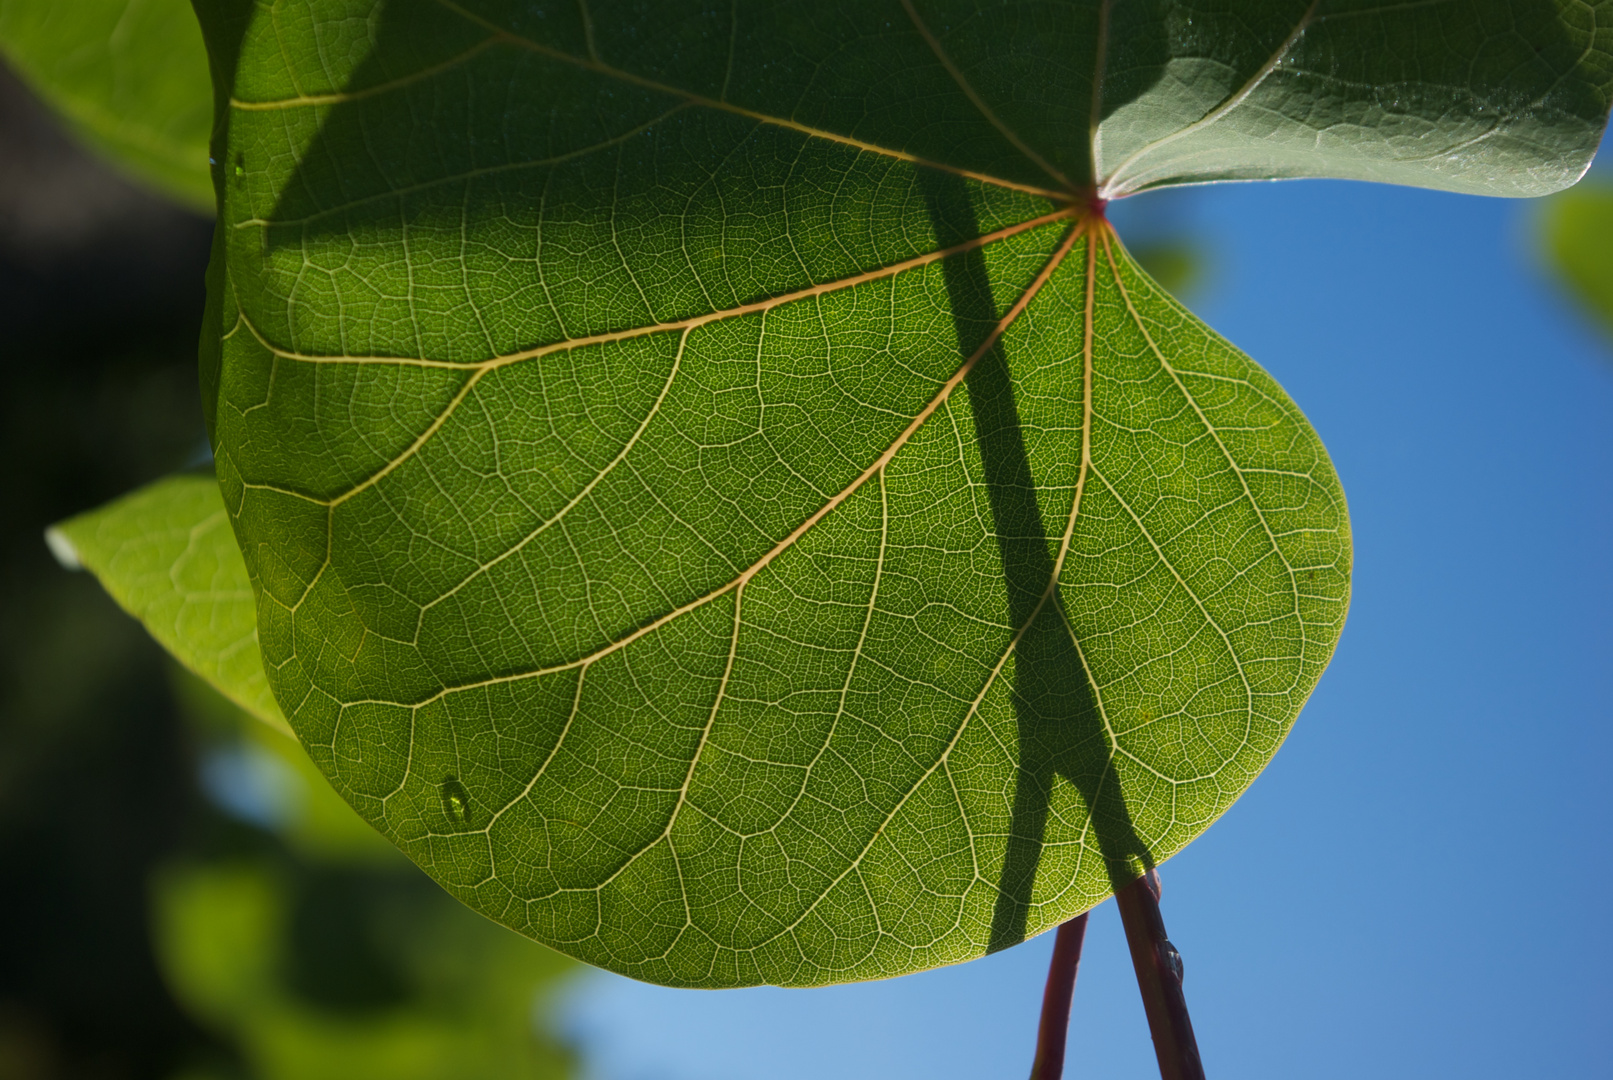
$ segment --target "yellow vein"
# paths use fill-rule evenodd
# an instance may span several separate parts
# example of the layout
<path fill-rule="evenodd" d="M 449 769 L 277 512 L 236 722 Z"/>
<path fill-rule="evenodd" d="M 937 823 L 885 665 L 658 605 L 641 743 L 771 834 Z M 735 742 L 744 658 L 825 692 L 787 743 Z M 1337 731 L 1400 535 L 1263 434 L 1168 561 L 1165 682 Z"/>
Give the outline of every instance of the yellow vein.
<path fill-rule="evenodd" d="M 1320 0 L 1312 0 L 1298 23 L 1279 47 L 1247 82 L 1218 106 L 1199 120 L 1151 142 L 1134 152 L 1121 163 L 1100 190 L 1100 195 L 1107 199 L 1118 198 L 1136 191 L 1141 185 L 1140 181 L 1126 182 L 1121 180 L 1122 175 L 1134 162 L 1166 145 L 1211 126 L 1240 105 L 1271 75 L 1312 23 Z"/>
<path fill-rule="evenodd" d="M 586 49 L 590 60 L 596 62 L 600 59 L 596 43 L 593 19 L 588 4 L 588 0 L 577 0 L 580 15 L 584 31 Z"/>
<path fill-rule="evenodd" d="M 1113 250 L 1105 236 L 1105 255 L 1110 264 L 1117 287 L 1132 319 L 1159 363 L 1188 403 L 1239 482 L 1243 495 L 1268 539 L 1272 552 L 1283 566 L 1289 578 L 1295 616 L 1300 625 L 1302 655 L 1309 642 L 1300 605 L 1300 588 L 1296 570 L 1289 562 L 1261 507 L 1250 489 L 1247 477 L 1195 397 L 1182 381 L 1181 377 L 1154 340 L 1134 304 L 1115 264 Z M 1228 636 L 1209 614 L 1203 603 L 1177 574 L 1183 585 L 1210 623 L 1223 637 L 1248 694 L 1251 712 L 1255 695 Z M 1117 498 L 1142 529 L 1142 522 L 1115 491 Z M 1145 529 L 1145 534 L 1164 562 L 1164 554 Z M 1166 565 L 1176 574 L 1167 560 Z"/>
<path fill-rule="evenodd" d="M 1153 550 L 1160 563 L 1178 583 L 1200 611 L 1206 622 L 1221 638 L 1234 668 L 1243 684 L 1249 709 L 1253 711 L 1255 694 L 1228 632 L 1217 621 L 1200 598 L 1164 551 L 1147 526 L 1118 489 L 1106 479 L 1100 471 L 1094 468 L 1094 473 L 1130 518 Z"/>
<path fill-rule="evenodd" d="M 503 675 L 443 689 L 412 706 L 418 708 L 453 693 L 545 676 L 586 666 L 658 630 L 683 615 L 744 586 L 884 468 L 952 394 L 1051 277 L 1084 229 L 1073 224 L 1063 241 L 1015 304 L 974 352 L 954 372 L 896 438 L 865 470 L 740 574 L 719 587 L 664 614 L 583 657 L 544 668 Z"/>
<path fill-rule="evenodd" d="M 498 35 L 492 35 L 448 59 L 392 80 L 359 89 L 309 95 L 305 94 L 290 98 L 264 101 L 246 101 L 232 97 L 229 103 L 231 108 L 243 111 L 272 111 L 348 103 L 389 93 L 446 72 L 473 58 L 501 40 Z"/>
<path fill-rule="evenodd" d="M 1243 470 L 1194 396 L 1182 381 L 1180 374 L 1165 356 L 1148 330 L 1133 302 L 1115 264 L 1113 251 L 1107 235 L 1104 239 L 1105 254 L 1113 272 L 1115 282 L 1128 311 L 1150 349 L 1189 404 L 1224 458 L 1234 475 L 1238 477 L 1244 496 L 1260 522 L 1274 552 L 1293 578 L 1294 568 L 1289 564 L 1265 515 L 1249 487 Z"/>
<path fill-rule="evenodd" d="M 623 341 L 654 334 L 684 330 L 719 321 L 767 311 L 777 306 L 842 290 L 922 267 L 1055 222 L 1070 220 L 1076 212 L 1066 207 L 940 250 L 929 252 L 864 272 L 730 308 L 673 321 L 573 338 L 474 362 L 464 362 L 407 357 L 326 355 L 300 353 L 279 348 L 268 341 L 244 315 L 240 317 L 264 348 L 285 359 L 309 363 L 336 364 L 374 364 L 462 370 L 493 369 L 563 351 Z"/>
<path fill-rule="evenodd" d="M 1055 591 L 1069 549 L 1073 541 L 1073 533 L 1092 459 L 1091 437 L 1094 417 L 1095 303 L 1096 233 L 1110 229 L 1106 221 L 1094 218 L 1088 233 L 1085 269 L 1082 384 L 1082 414 L 1080 462 L 1072 504 L 1049 589 L 1025 626 L 1033 623 L 1043 605 Z M 1098 685 L 1084 654 L 1080 639 L 1062 602 L 1053 604 L 1075 650 L 1110 742 L 1110 761 L 1119 745 L 1109 723 Z M 1099 786 L 1077 842 L 1084 850 L 1086 834 L 1096 814 L 1096 801 L 1105 777 L 1100 777 Z M 1006 654 L 988 679 L 987 690 L 1007 658 Z M 1017 636 L 1008 649 L 1013 650 L 1018 640 Z M 976 708 L 984 695 L 984 689 L 975 704 Z"/>
<path fill-rule="evenodd" d="M 902 151 L 842 135 L 690 92 L 615 68 L 598 61 L 575 56 L 514 34 L 449 0 L 436 0 L 440 5 L 468 20 L 498 35 L 511 44 L 546 57 L 663 94 L 680 98 L 691 104 L 727 113 L 874 154 L 957 175 L 990 185 L 1035 195 L 1055 201 L 1067 201 L 1068 193 L 1020 183 L 927 159 Z"/>
<path fill-rule="evenodd" d="M 1075 211 L 1067 208 L 939 251 L 928 253 L 883 268 L 738 307 L 674 322 L 569 340 L 476 363 L 384 358 L 318 357 L 281 351 L 270 344 L 243 313 L 237 316 L 264 347 L 279 358 L 316 363 L 373 363 L 462 370 L 473 373 L 423 433 L 381 468 L 341 494 L 324 500 L 299 493 L 288 492 L 331 509 L 376 483 L 411 458 L 436 434 L 485 375 L 502 367 L 533 358 L 586 345 L 611 343 L 676 330 L 688 331 L 711 322 L 767 310 L 800 299 L 814 297 L 886 277 L 931 263 L 1043 225 L 1070 218 Z"/>
<path fill-rule="evenodd" d="M 775 824 L 764 831 L 773 832 L 788 819 L 805 796 L 813 769 L 828 751 L 841 720 L 846 715 L 846 702 L 859 662 L 863 655 L 870 626 L 877 607 L 878 596 L 888 547 L 889 525 L 888 496 L 884 471 L 878 476 L 881 505 L 881 521 L 879 547 L 873 581 L 857 644 L 852 651 L 847 673 L 840 694 L 836 713 L 820 748 L 804 768 L 800 787 L 790 804 L 779 816 Z"/>
<path fill-rule="evenodd" d="M 332 509 L 374 485 L 408 460 L 441 429 L 460 404 L 490 369 L 483 368 L 474 371 L 431 424 L 413 440 L 407 448 L 370 476 L 341 494 L 327 501 L 327 505 Z"/>
<path fill-rule="evenodd" d="M 1153 339 L 1132 302 L 1114 262 L 1113 253 L 1106 239 L 1105 252 L 1117 287 L 1132 319 L 1160 364 L 1189 405 L 1240 481 L 1246 498 L 1262 525 L 1278 559 L 1287 565 L 1277 544 L 1235 461 L 1221 440 L 1214 426 L 1204 414 L 1193 394 L 1188 390 Z M 1253 710 L 1255 695 L 1229 634 L 1211 614 L 1202 600 L 1177 569 L 1139 516 L 1116 488 L 1099 473 L 1099 478 L 1132 520 L 1154 551 L 1162 564 L 1178 582 L 1222 640 L 1244 687 L 1249 706 Z M 1288 566 L 1291 582 L 1294 570 Z"/>
<path fill-rule="evenodd" d="M 681 880 L 682 874 L 681 863 L 671 842 L 671 835 L 680 812 L 687 803 L 692 782 L 698 763 L 707 745 L 719 711 L 727 691 L 735 663 L 742 624 L 742 608 L 743 584 L 735 590 L 733 623 L 725 666 L 706 722 L 691 758 L 675 802 L 665 826 L 659 835 L 630 856 L 615 870 L 596 885 L 595 889 L 602 889 L 627 870 L 638 858 L 647 853 L 663 840 L 667 841 Z M 687 904 L 687 890 L 682 890 Z"/>
<path fill-rule="evenodd" d="M 518 552 L 538 536 L 560 521 L 581 502 L 622 462 L 638 443 L 654 418 L 658 415 L 678 375 L 691 330 L 686 328 L 680 341 L 669 372 L 659 394 L 636 429 L 614 457 L 585 485 L 551 516 L 506 550 L 478 568 L 440 596 L 421 607 L 424 611 L 455 595 L 468 583 Z"/>
<path fill-rule="evenodd" d="M 585 667 L 579 670 L 571 708 L 555 742 L 530 780 L 519 793 L 490 815 L 488 822 L 479 832 L 488 835 L 505 812 L 529 795 L 559 752 L 580 710 L 584 683 L 589 669 Z M 411 717 L 418 714 L 418 710 L 411 710 Z"/>
<path fill-rule="evenodd" d="M 1081 438 L 1081 468 L 1078 474 L 1076 491 L 1067 536 L 1073 538 L 1074 517 L 1079 507 L 1086 479 L 1092 468 L 1092 434 L 1095 411 L 1094 397 L 1096 237 L 1088 242 L 1086 264 L 1086 285 L 1084 301 L 1083 366 L 1082 380 L 1083 392 L 1083 408 Z M 1104 727 L 1110 738 L 1112 749 L 1118 745 L 1107 715 L 1098 684 L 1085 658 L 1080 639 L 1062 603 L 1057 608 L 1085 673 Z M 1110 228 L 1105 221 L 1100 228 L 1106 230 Z M 1095 805 L 1088 810 L 1095 813 Z"/>
<path fill-rule="evenodd" d="M 1084 300 L 1083 369 L 1083 413 L 1081 437 L 1081 469 L 1078 476 L 1074 507 L 1078 510 L 1086 479 L 1091 472 L 1092 452 L 1091 440 L 1094 414 L 1093 392 L 1094 388 L 1096 237 L 1088 242 L 1086 266 L 1086 287 Z M 1118 739 L 1109 720 L 1102 692 L 1085 655 L 1081 640 L 1063 604 L 1059 603 L 1056 608 L 1084 673 L 1109 744 L 1109 762 L 1119 749 Z M 1102 787 L 1108 776 L 1107 769 L 1100 779 L 1078 840 L 1085 854 L 1087 833 L 1095 820 Z M 1073 538 L 1074 510 L 1067 534 Z M 1101 228 L 1108 230 L 1106 221 Z"/>
<path fill-rule="evenodd" d="M 1071 506 L 1058 553 L 1047 584 L 1032 611 L 1016 631 L 934 763 L 913 782 L 843 871 L 827 884 L 816 899 L 792 922 L 767 939 L 771 941 L 795 930 L 838 885 L 847 876 L 857 869 L 887 828 L 926 781 L 949 762 L 950 756 L 1019 643 L 1057 592 L 1059 580 L 1070 548 L 1090 460 L 1083 457 Z M 971 358 L 969 366 L 993 346 L 1007 326 L 1026 306 L 1061 264 L 1076 240 L 1085 234 L 1088 240 L 1088 267 L 1093 265 L 1092 247 L 1095 242 L 1093 234 L 1108 226 L 1093 217 L 1083 228 L 1072 228 L 1062 245 L 1009 313 Z M 1088 335 L 1084 345 L 1083 367 L 1089 379 L 1092 365 L 1092 337 Z M 1083 425 L 1090 425 L 1091 411 L 1088 407 L 1084 412 Z M 1086 285 L 1090 298 L 1093 282 L 1089 272 Z M 1083 446 L 1090 445 L 1084 433 Z"/>
<path fill-rule="evenodd" d="M 1003 122 L 979 95 L 920 17 L 911 0 L 900 0 L 913 24 L 947 73 L 979 113 L 1025 157 L 1067 189 L 1073 190 L 1074 186 L 1066 176 L 1021 139 L 1018 134 Z"/>
<path fill-rule="evenodd" d="M 548 158 L 517 161 L 467 170 L 352 200 L 297 218 L 274 219 L 260 218 L 246 218 L 234 223 L 233 228 L 284 228 L 307 224 L 373 203 L 404 197 L 435 188 L 491 176 L 560 164 L 616 147 L 633 139 L 692 105 L 685 101 L 633 128 L 596 143 Z"/>

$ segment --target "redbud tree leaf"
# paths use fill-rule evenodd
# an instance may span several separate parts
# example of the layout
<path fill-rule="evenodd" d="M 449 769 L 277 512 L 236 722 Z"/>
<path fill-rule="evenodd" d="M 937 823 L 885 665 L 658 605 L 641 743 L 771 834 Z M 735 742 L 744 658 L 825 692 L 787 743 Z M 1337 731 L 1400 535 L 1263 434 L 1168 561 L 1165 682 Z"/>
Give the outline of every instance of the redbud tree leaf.
<path fill-rule="evenodd" d="M 1567 186 L 1585 169 L 1607 117 L 1613 5 L 1455 0 L 1445 3 L 968 3 L 554 3 L 446 0 L 238 3 L 201 8 L 216 80 L 219 215 L 202 377 L 221 491 L 245 560 L 269 684 L 310 756 L 356 809 L 464 902 L 571 955 L 640 978 L 676 985 L 815 984 L 888 976 L 977 957 L 1065 921 L 1188 843 L 1231 805 L 1278 748 L 1334 649 L 1347 605 L 1351 556 L 1344 497 L 1318 437 L 1279 386 L 1140 272 L 1100 213 L 1103 200 L 1173 183 L 1328 175 L 1514 196 Z"/>

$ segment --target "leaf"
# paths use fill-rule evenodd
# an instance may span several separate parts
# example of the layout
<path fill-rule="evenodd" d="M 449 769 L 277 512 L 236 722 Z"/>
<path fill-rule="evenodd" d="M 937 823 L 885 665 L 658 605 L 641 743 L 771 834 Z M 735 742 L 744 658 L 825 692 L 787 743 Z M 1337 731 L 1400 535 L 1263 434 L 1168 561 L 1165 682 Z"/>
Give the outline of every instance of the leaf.
<path fill-rule="evenodd" d="M 191 5 L 185 0 L 0 0 L 0 55 L 24 77 L 34 91 L 65 116 L 79 136 L 137 178 L 195 209 L 212 212 L 215 199 L 208 164 L 208 145 L 212 122 L 210 78 L 206 53 Z"/>
<path fill-rule="evenodd" d="M 1019 3 L 984 9 L 925 3 L 702 6 L 351 1 L 203 8 L 213 65 L 230 90 L 217 156 L 227 164 L 202 373 L 221 486 L 252 578 L 269 680 L 311 756 L 349 802 L 463 901 L 523 932 L 611 970 L 674 985 L 811 984 L 887 976 L 982 955 L 1064 921 L 1188 842 L 1223 812 L 1273 755 L 1331 654 L 1346 612 L 1350 550 L 1343 497 L 1319 440 L 1280 387 L 1139 272 L 1092 201 L 1164 184 L 1254 176 L 1348 175 L 1510 195 L 1554 189 L 1582 172 L 1606 116 L 1606 4 L 1241 5 L 1235 16 L 1180 5 Z"/>
<path fill-rule="evenodd" d="M 288 734 L 290 730 L 270 691 L 259 652 L 252 588 L 213 477 L 198 475 L 169 477 L 98 509 L 53 526 L 46 534 L 50 547 L 65 566 L 90 570 L 123 608 L 140 620 L 164 647 L 247 712 Z"/>
<path fill-rule="evenodd" d="M 1578 303 L 1595 318 L 1604 332 L 1613 333 L 1613 188 L 1588 184 L 1557 197 L 1546 204 L 1544 226 L 1546 249 L 1552 269 Z"/>
<path fill-rule="evenodd" d="M 249 720 L 203 685 L 181 679 L 180 707 L 199 728 L 204 774 L 225 755 L 280 774 L 296 794 L 275 819 L 255 823 L 271 829 L 276 842 L 236 842 L 206 858 L 170 862 L 154 876 L 151 895 L 155 946 L 164 979 L 192 1016 L 201 1017 L 241 1053 L 237 1067 L 185 1072 L 186 1077 L 251 1075 L 269 1080 L 459 1078 L 571 1076 L 570 1056 L 545 1030 L 551 1004 L 575 965 L 547 949 L 518 939 L 446 897 L 342 802 L 289 739 Z"/>
<path fill-rule="evenodd" d="M 1204 272 L 1202 251 L 1195 244 L 1179 240 L 1174 240 L 1135 246 L 1131 253 L 1141 269 L 1162 288 L 1173 295 L 1179 295 L 1199 284 Z"/>

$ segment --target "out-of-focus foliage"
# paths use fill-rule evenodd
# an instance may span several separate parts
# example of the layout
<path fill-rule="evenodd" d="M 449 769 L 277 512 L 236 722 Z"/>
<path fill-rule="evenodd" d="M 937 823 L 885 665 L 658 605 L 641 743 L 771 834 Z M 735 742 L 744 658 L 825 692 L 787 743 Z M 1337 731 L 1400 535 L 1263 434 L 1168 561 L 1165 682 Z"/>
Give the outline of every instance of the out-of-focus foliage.
<path fill-rule="evenodd" d="M 0 824 L 0 1062 L 17 1077 L 160 1077 L 194 1055 L 222 1051 L 220 1042 L 173 1002 L 151 952 L 146 904 L 149 869 L 185 844 L 205 806 L 194 795 L 184 729 L 172 703 L 162 653 L 88 575 L 62 573 L 40 539 L 46 525 L 188 464 L 204 443 L 196 407 L 195 348 L 211 226 L 125 182 L 68 136 L 0 64 L 0 324 L 6 336 L 0 366 L 0 447 L 10 467 L 0 471 Z"/>
<path fill-rule="evenodd" d="M 562 1051 L 534 1031 L 536 991 L 554 984 L 563 962 L 454 905 L 297 763 L 300 752 L 262 725 L 246 723 L 189 679 L 174 687 L 161 651 L 88 575 L 62 572 L 40 539 L 45 526 L 176 470 L 197 467 L 206 441 L 196 405 L 195 350 L 211 224 L 126 183 L 70 139 L 0 63 L 0 315 L 9 363 L 0 364 L 0 448 L 14 465 L 0 476 L 0 772 L 0 1076 L 8 1080 L 144 1080 L 174 1076 L 319 1076 L 282 1060 L 268 1021 L 240 1022 L 222 1006 L 248 993 L 244 983 L 203 1002 L 173 954 L 208 938 L 229 911 L 197 912 L 194 900 L 214 873 L 270 878 L 287 932 L 269 939 L 280 1030 L 287 1012 L 319 1037 L 321 1055 L 348 1063 L 347 1076 L 545 1076 L 565 1067 Z M 379 949 L 396 1004 L 358 1009 L 337 1002 L 374 994 L 331 966 L 290 963 L 286 940 L 304 934 L 311 886 L 331 880 L 362 895 L 358 912 L 394 912 L 377 927 L 351 917 L 337 928 L 365 950 L 377 934 L 415 934 L 419 940 L 395 956 Z M 413 1070 L 386 1070 L 398 1052 L 376 1032 L 386 1024 L 423 1026 Z M 369 1074 L 353 1060 L 377 1055 Z M 320 946 L 335 960 L 352 954 Z"/>
<path fill-rule="evenodd" d="M 1589 181 L 1550 200 L 1545 209 L 1544 234 L 1548 260 L 1556 275 L 1574 297 L 1608 334 L 1613 334 L 1613 185 Z"/>
<path fill-rule="evenodd" d="M 210 213 L 214 199 L 208 164 L 208 143 L 212 121 L 212 94 L 206 53 L 191 4 L 183 0 L 0 0 L 0 54 L 70 123 L 77 134 L 135 176 L 194 209 Z"/>
<path fill-rule="evenodd" d="M 1144 270 L 1168 291 L 1179 295 L 1192 289 L 1200 283 L 1204 270 L 1203 252 L 1188 241 L 1162 240 L 1133 246 L 1133 255 Z"/>
<path fill-rule="evenodd" d="M 1180 298 L 1187 299 L 1208 285 L 1215 265 L 1209 249 L 1210 243 L 1196 212 L 1203 189 L 1192 186 L 1178 186 L 1152 190 L 1142 195 L 1109 204 L 1107 214 L 1140 266 L 1165 289 Z"/>
<path fill-rule="evenodd" d="M 251 720 L 201 682 L 181 674 L 188 710 L 204 731 L 203 787 L 247 822 L 230 842 L 171 863 L 155 879 L 153 897 L 159 958 L 173 990 L 192 1013 L 231 1037 L 251 1074 L 266 1080 L 456 1080 L 565 1077 L 572 1071 L 569 1055 L 544 1031 L 542 1004 L 576 964 L 470 912 L 443 893 L 339 799 L 292 740 Z M 194 1067 L 187 1080 L 230 1075 L 230 1063 Z"/>
<path fill-rule="evenodd" d="M 160 957 L 171 986 L 194 1014 L 230 1036 L 258 1077 L 316 1080 L 564 1076 L 567 1056 L 534 1026 L 534 994 L 576 965 L 558 954 L 519 937 L 454 902 L 343 803 L 293 740 L 267 690 L 257 645 L 251 590 L 214 481 L 203 474 L 168 478 L 49 531 L 58 559 L 94 571 L 118 600 L 213 685 L 181 672 L 187 711 L 205 733 L 202 786 L 221 807 L 261 830 L 254 841 L 187 857 L 160 875 L 155 897 Z M 247 708 L 278 731 L 248 722 L 238 706 Z M 182 651 L 196 642 L 206 646 L 193 656 Z"/>

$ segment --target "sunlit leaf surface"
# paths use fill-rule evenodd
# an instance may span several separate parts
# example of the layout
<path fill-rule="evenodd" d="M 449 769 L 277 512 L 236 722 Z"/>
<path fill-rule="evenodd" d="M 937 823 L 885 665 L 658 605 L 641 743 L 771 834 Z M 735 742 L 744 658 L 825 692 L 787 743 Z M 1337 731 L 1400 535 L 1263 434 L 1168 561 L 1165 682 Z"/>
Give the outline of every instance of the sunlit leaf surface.
<path fill-rule="evenodd" d="M 209 48 L 231 99 L 216 151 L 224 190 L 202 373 L 221 486 L 254 586 L 268 681 L 311 755 L 348 801 L 459 897 L 501 921 L 584 959 L 642 978 L 683 985 L 808 984 L 900 974 L 1010 945 L 1100 901 L 1118 879 L 1177 852 L 1230 804 L 1275 752 L 1334 648 L 1349 592 L 1349 537 L 1342 494 L 1316 435 L 1274 382 L 1140 273 L 1091 201 L 1165 184 L 1245 177 L 1334 175 L 1502 194 L 1552 191 L 1584 170 L 1607 112 L 1607 4 L 1239 4 L 1232 15 L 1180 4 L 559 4 L 353 2 L 205 7 Z"/>

